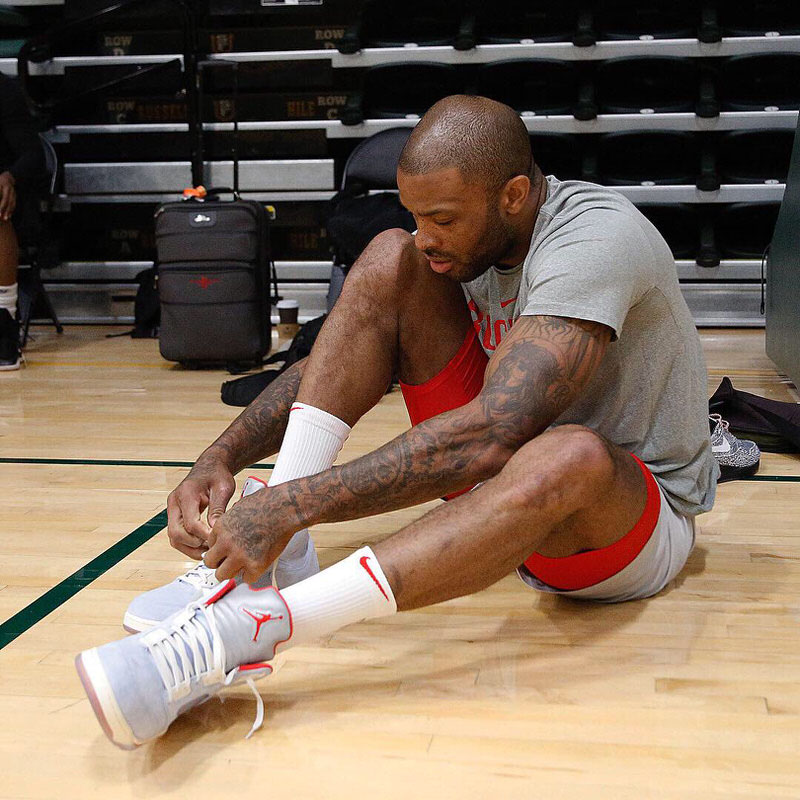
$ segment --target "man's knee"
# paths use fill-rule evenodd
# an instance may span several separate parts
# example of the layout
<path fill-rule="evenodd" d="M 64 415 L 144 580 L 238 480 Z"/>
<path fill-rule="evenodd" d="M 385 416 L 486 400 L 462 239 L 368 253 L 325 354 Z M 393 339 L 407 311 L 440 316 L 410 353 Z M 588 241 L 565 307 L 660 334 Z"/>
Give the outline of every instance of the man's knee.
<path fill-rule="evenodd" d="M 556 427 L 545 432 L 521 447 L 507 465 L 514 471 L 514 489 L 519 501 L 529 507 L 531 503 L 541 504 L 544 495 L 570 496 L 573 503 L 581 504 L 590 502 L 610 490 L 616 476 L 619 456 L 614 445 L 599 433 L 587 427 L 570 424 Z"/>
<path fill-rule="evenodd" d="M 371 240 L 348 273 L 348 281 L 354 284 L 353 277 L 360 282 L 368 282 L 383 285 L 396 283 L 403 273 L 405 265 L 414 258 L 414 239 L 406 230 L 393 228 L 381 232 Z"/>

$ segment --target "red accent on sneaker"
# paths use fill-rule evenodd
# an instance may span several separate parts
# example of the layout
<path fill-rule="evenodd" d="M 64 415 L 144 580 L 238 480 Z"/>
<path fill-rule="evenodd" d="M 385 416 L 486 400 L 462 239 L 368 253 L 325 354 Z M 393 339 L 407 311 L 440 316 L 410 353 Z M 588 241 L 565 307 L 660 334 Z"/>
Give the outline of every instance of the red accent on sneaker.
<path fill-rule="evenodd" d="M 208 606 L 217 601 L 233 589 L 236 585 L 236 581 L 233 579 L 229 579 L 218 591 L 204 603 Z"/>
<path fill-rule="evenodd" d="M 244 665 L 240 665 L 239 668 L 240 671 L 245 671 L 262 669 L 267 668 L 271 673 L 274 671 L 272 666 L 269 663 L 263 662 L 261 663 L 256 663 Z"/>
<path fill-rule="evenodd" d="M 272 668 L 272 664 L 268 664 L 265 660 L 259 664 L 239 664 L 239 672 L 248 672 L 249 670 L 262 669 L 268 669 L 270 675 L 276 671 Z"/>
<path fill-rule="evenodd" d="M 261 612 L 253 612 L 243 607 L 242 606 L 242 611 L 253 619 L 256 623 L 256 630 L 252 641 L 256 642 L 260 631 L 260 627 L 266 622 L 273 620 L 283 620 L 283 615 L 274 617 L 270 614 L 265 614 Z"/>
<path fill-rule="evenodd" d="M 292 406 L 290 409 L 290 413 L 293 411 L 298 410 L 302 410 L 303 408 L 303 406 Z"/>
<path fill-rule="evenodd" d="M 263 485 L 261 486 L 267 487 L 268 485 L 266 482 L 259 478 L 255 476 L 248 476 L 246 480 L 251 480 L 259 483 Z"/>
<path fill-rule="evenodd" d="M 378 587 L 380 591 L 388 602 L 390 602 L 387 594 L 383 587 L 376 577 L 372 570 L 366 562 L 369 560 L 370 556 L 364 556 L 360 558 L 359 562 L 369 575 Z"/>

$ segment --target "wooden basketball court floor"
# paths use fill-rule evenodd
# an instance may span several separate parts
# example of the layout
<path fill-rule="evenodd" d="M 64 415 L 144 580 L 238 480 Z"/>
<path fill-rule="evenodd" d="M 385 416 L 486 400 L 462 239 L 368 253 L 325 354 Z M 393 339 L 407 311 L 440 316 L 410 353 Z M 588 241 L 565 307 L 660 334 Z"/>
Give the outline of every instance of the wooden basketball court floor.
<path fill-rule="evenodd" d="M 541 798 L 576 799 L 800 798 L 800 458 L 765 454 L 758 479 L 723 484 L 714 511 L 701 518 L 697 546 L 684 572 L 667 590 L 647 601 L 604 608 L 534 593 L 512 576 L 478 595 L 346 629 L 319 643 L 284 653 L 277 674 L 258 683 L 268 711 L 262 731 L 245 741 L 256 710 L 247 688 L 233 689 L 182 717 L 162 739 L 131 752 L 119 751 L 102 736 L 72 665 L 77 651 L 123 636 L 121 616 L 134 595 L 170 580 L 189 565 L 163 535 L 165 499 L 197 455 L 238 412 L 218 401 L 222 372 L 184 372 L 159 359 L 156 342 L 105 338 L 107 328 L 75 327 L 59 337 L 42 327 L 27 349 L 27 368 L 0 377 L 0 799 L 57 798 L 64 800 L 211 796 L 289 798 Z M 712 391 L 726 373 L 736 386 L 779 399 L 798 399 L 764 354 L 761 331 L 704 331 Z M 426 510 L 422 507 L 366 520 L 319 527 L 313 531 L 324 566 L 365 543 L 374 543 Z M 349 460 L 397 434 L 408 424 L 400 396 L 393 392 L 357 426 L 341 458 Z M 270 467 L 262 463 L 249 471 L 266 478 Z"/>

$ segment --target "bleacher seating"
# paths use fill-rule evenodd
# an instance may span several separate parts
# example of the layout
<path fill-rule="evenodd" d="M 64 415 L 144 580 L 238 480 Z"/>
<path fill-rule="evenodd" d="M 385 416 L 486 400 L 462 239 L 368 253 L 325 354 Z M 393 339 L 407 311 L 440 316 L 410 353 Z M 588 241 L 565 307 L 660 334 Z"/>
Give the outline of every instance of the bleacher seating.
<path fill-rule="evenodd" d="M 800 107 L 800 45 L 789 38 L 800 33 L 800 6 L 776 0 L 733 1 L 571 0 L 548 6 L 517 0 L 445 2 L 330 0 L 321 5 L 268 6 L 246 0 L 203 0 L 199 21 L 199 52 L 225 58 L 241 52 L 239 95 L 234 99 L 226 69 L 206 73 L 203 118 L 213 126 L 203 135 L 210 176 L 229 176 L 234 115 L 242 124 L 238 147 L 248 194 L 277 206 L 273 239 L 281 280 L 315 309 L 314 291 L 324 296 L 327 245 L 323 221 L 324 204 L 340 181 L 343 164 L 360 140 L 386 126 L 410 126 L 434 100 L 454 92 L 479 92 L 509 103 L 521 113 L 531 133 L 535 156 L 546 172 L 562 178 L 591 179 L 617 186 L 640 206 L 666 236 L 685 274 L 697 281 L 691 261 L 707 267 L 708 280 L 726 277 L 730 259 L 744 266 L 757 262 L 772 206 L 780 197 L 795 122 L 784 114 Z M 54 110 L 51 118 L 66 177 L 61 200 L 66 233 L 63 257 L 61 299 L 78 297 L 80 272 L 108 285 L 110 318 L 131 306 L 120 289 L 152 256 L 152 210 L 188 182 L 190 144 L 180 63 L 157 67 L 182 53 L 180 18 L 169 0 L 159 5 L 129 10 L 41 53 L 57 61 L 33 72 L 30 83 L 38 97 L 62 97 L 138 70 L 138 80 Z M 65 0 L 65 7 L 25 8 L 32 34 L 61 14 L 73 20 L 108 4 L 108 0 Z M 735 238 L 749 218 L 760 232 L 749 243 Z M 735 273 L 757 279 L 748 265 Z M 739 211 L 738 200 L 759 201 Z"/>

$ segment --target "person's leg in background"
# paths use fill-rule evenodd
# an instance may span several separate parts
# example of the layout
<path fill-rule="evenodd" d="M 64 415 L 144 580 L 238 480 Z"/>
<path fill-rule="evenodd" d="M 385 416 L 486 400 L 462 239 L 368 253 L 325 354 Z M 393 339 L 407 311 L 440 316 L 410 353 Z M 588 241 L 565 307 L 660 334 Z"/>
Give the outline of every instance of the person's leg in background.
<path fill-rule="evenodd" d="M 10 219 L 0 219 L 0 371 L 5 371 L 18 369 L 20 361 L 19 338 L 19 326 L 17 320 L 17 301 L 18 241 Z"/>

